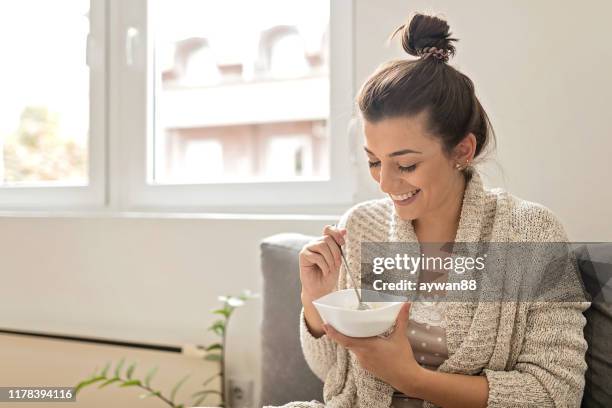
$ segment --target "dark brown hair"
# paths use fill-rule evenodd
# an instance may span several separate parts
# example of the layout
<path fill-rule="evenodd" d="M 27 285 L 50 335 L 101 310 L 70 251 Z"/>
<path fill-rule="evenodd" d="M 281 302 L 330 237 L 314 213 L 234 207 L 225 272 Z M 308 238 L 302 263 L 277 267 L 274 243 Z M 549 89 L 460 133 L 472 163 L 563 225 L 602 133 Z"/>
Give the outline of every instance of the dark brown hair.
<path fill-rule="evenodd" d="M 488 117 L 475 94 L 473 82 L 465 75 L 441 59 L 430 57 L 408 60 L 393 60 L 383 64 L 366 80 L 359 92 L 357 102 L 364 119 L 369 122 L 375 123 L 386 118 L 415 115 L 427 110 L 428 131 L 438 137 L 442 143 L 444 152 L 448 154 L 471 131 L 477 139 L 476 158 L 489 143 L 491 138 L 495 139 L 494 132 Z M 410 55 L 419 57 L 424 48 L 433 47 L 446 51 L 449 57 L 455 55 L 455 48 L 452 42 L 459 40 L 451 37 L 447 22 L 437 17 L 416 13 L 406 24 L 399 27 L 390 38 L 401 32 L 402 47 Z"/>

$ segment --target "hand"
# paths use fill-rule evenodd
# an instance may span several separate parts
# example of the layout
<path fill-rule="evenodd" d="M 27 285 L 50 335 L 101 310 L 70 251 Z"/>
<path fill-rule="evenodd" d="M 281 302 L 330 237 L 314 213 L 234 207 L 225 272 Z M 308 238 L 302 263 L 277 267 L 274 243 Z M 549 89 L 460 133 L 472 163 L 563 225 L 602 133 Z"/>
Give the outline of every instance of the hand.
<path fill-rule="evenodd" d="M 335 289 L 338 281 L 340 267 L 342 262 L 340 248 L 345 242 L 346 229 L 333 227 L 328 225 L 324 228 L 322 236 L 310 242 L 303 247 L 299 254 L 299 260 L 300 278 L 302 286 L 302 298 L 311 301 L 330 293 Z"/>
<path fill-rule="evenodd" d="M 406 302 L 402 307 L 396 320 L 394 331 L 387 337 L 379 337 L 357 338 L 345 336 L 337 331 L 328 324 L 324 325 L 325 333 L 340 345 L 353 352 L 362 367 L 374 375 L 402 392 L 407 393 L 406 384 L 414 383 L 422 368 L 415 360 L 411 346 L 406 333 L 409 315 L 410 303 Z"/>

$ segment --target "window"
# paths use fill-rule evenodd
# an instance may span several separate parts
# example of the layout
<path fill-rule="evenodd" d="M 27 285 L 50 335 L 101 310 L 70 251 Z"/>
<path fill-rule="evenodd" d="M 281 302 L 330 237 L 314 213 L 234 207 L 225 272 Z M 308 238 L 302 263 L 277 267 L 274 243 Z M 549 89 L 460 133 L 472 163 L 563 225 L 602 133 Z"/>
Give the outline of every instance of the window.
<path fill-rule="evenodd" d="M 157 1 L 151 9 L 154 56 L 153 74 L 160 84 L 155 93 L 155 157 L 152 179 L 154 183 L 167 184 L 219 181 L 297 180 L 329 177 L 329 162 L 317 159 L 329 149 L 326 126 L 329 115 L 329 81 L 328 40 L 330 0 L 293 1 L 281 0 L 247 1 L 215 1 L 181 0 L 177 1 Z M 201 163 L 213 159 L 213 169 Z"/>
<path fill-rule="evenodd" d="M 351 202 L 354 187 L 348 151 L 348 125 L 353 113 L 352 30 L 352 0 L 172 0 L 83 0 L 64 3 L 30 0 L 2 6 L 3 31 L 6 58 L 20 59 L 3 79 L 11 91 L 0 96 L 0 104 L 13 114 L 0 119 L 2 149 L 0 197 L 17 208 L 30 204 L 80 207 L 87 205 L 120 210 L 144 209 L 205 210 L 226 211 L 297 205 L 320 205 Z"/>
<path fill-rule="evenodd" d="M 3 68 L 0 77 L 0 151 L 0 198 L 5 206 L 21 207 L 31 205 L 40 199 L 48 205 L 87 204 L 102 204 L 101 155 L 103 155 L 104 113 L 104 88 L 90 85 L 103 77 L 104 46 L 103 29 L 104 14 L 97 0 L 83 0 L 67 2 L 51 2 L 43 0 L 24 0 L 17 2 L 0 2 L 0 49 L 2 53 Z"/>

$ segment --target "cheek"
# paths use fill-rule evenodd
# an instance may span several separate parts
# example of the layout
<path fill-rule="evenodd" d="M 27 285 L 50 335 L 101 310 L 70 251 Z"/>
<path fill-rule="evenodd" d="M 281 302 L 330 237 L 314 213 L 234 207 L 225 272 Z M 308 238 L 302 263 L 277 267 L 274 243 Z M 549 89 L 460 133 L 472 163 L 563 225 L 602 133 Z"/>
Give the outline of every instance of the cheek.
<path fill-rule="evenodd" d="M 427 173 L 418 171 L 418 169 L 413 173 L 404 175 L 403 178 L 406 185 L 421 189 L 419 200 L 417 205 L 409 207 L 406 207 L 406 210 L 410 209 L 428 207 L 430 202 L 436 197 L 437 193 L 436 184 L 432 181 Z"/>
<path fill-rule="evenodd" d="M 423 193 L 430 188 L 430 183 L 425 172 L 421 171 L 417 168 L 414 172 L 401 174 L 401 178 L 403 179 L 405 185 L 421 189 Z"/>
<path fill-rule="evenodd" d="M 448 194 L 448 186 L 445 180 L 437 179 L 439 178 L 429 179 L 422 179 L 422 190 L 421 194 L 422 204 L 428 207 L 436 207 L 440 205 L 450 198 Z"/>
<path fill-rule="evenodd" d="M 370 174 L 375 181 L 380 184 L 380 172 L 379 168 L 369 168 Z"/>

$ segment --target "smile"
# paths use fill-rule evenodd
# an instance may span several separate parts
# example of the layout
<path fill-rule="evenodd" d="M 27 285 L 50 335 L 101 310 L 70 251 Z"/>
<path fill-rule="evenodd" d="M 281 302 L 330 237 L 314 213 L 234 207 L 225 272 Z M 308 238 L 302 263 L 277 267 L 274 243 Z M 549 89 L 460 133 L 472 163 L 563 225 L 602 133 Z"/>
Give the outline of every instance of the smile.
<path fill-rule="evenodd" d="M 411 192 L 399 195 L 389 194 L 390 196 L 393 200 L 396 205 L 403 206 L 409 205 L 411 204 L 419 197 L 420 189 L 418 189 Z"/>
<path fill-rule="evenodd" d="M 420 190 L 421 189 L 417 189 L 413 191 L 411 191 L 411 192 L 399 195 L 389 194 L 391 198 L 395 201 L 402 201 L 412 197 L 413 196 L 417 194 Z"/>

